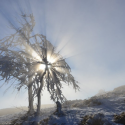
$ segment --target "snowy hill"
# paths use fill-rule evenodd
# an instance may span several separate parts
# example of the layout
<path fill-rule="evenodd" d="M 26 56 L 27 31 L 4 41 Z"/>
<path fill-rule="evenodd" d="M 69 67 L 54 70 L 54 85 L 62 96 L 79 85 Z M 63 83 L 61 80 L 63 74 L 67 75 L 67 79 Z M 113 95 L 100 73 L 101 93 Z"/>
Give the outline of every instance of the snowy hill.
<path fill-rule="evenodd" d="M 21 125 L 33 125 L 33 123 L 39 125 L 125 125 L 123 124 L 115 123 L 114 120 L 114 115 L 117 120 L 119 118 L 116 114 L 122 114 L 125 120 L 125 116 L 123 112 L 125 111 L 125 98 L 124 91 L 121 91 L 121 89 L 124 90 L 122 85 L 122 87 L 115 88 L 113 91 L 111 91 L 99 96 L 94 96 L 89 99 L 81 100 L 77 100 L 67 101 L 63 106 L 62 112 L 63 111 L 65 115 L 61 117 L 57 117 L 57 116 L 53 114 L 55 110 L 55 108 L 42 109 L 41 112 L 41 116 L 37 117 L 33 116 L 28 117 L 26 121 L 21 123 L 23 124 Z M 19 116 L 24 115 L 24 111 L 23 113 L 19 115 L 20 114 L 1 116 L 0 119 L 0 123 L 6 123 L 4 122 L 10 123 L 11 120 L 16 118 L 19 119 Z M 120 117 L 121 120 L 121 115 Z"/>
<path fill-rule="evenodd" d="M 79 107 L 88 106 L 101 105 L 102 101 L 101 103 L 102 99 L 114 98 L 112 97 L 116 98 L 119 97 L 117 98 L 122 97 L 124 97 L 125 95 L 125 85 L 123 86 L 121 86 L 113 89 L 115 90 L 107 92 L 104 91 L 100 92 L 99 90 L 99 93 L 92 97 L 88 99 L 80 100 L 69 100 L 63 104 L 63 107 L 66 107 L 67 105 L 71 107 Z"/>
<path fill-rule="evenodd" d="M 125 85 L 118 87 L 113 90 L 113 92 L 125 92 Z"/>

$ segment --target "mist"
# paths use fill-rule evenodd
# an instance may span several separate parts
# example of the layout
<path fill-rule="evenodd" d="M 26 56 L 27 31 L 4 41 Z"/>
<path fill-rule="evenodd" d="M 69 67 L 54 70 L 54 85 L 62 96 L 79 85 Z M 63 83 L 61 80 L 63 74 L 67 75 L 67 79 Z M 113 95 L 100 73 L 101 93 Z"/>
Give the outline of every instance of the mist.
<path fill-rule="evenodd" d="M 124 39 L 125 41 L 125 13 L 124 2 L 123 0 L 119 1 L 115 0 L 107 1 L 109 0 L 101 1 L 97 0 L 93 1 L 92 0 L 88 1 L 78 0 L 80 1 L 72 0 L 65 0 L 61 1 L 55 0 L 51 1 L 47 0 L 40 0 L 32 1 L 34 0 L 27 1 L 23 0 L 11 1 L 7 1 L 1 0 L 0 9 L 0 21 L 1 25 L 0 30 L 0 37 L 1 39 L 6 36 L 13 33 L 14 31 L 8 27 L 11 21 L 15 26 L 20 27 L 17 20 L 21 21 L 19 16 L 21 12 L 32 13 L 34 14 L 36 24 L 34 28 L 34 33 L 39 33 L 45 35 L 47 39 L 55 46 L 57 51 L 59 51 L 62 56 L 66 58 L 66 62 L 70 65 L 72 72 L 75 78 L 79 83 L 81 90 L 75 93 L 70 86 L 65 86 L 63 89 L 64 94 L 68 100 L 83 99 L 90 97 L 98 93 L 99 89 L 104 89 L 105 91 L 109 91 L 121 85 L 124 85 L 125 81 L 124 77 L 125 75 L 125 60 L 124 56 L 125 50 L 124 48 L 125 44 Z M 7 86 L 5 86 L 0 89 L 0 95 L 1 101 L 0 108 L 6 108 L 16 106 L 27 106 L 27 91 L 24 87 L 20 93 L 19 95 L 16 89 L 13 93 L 13 88 L 10 88 L 8 92 L 3 95 L 4 91 L 5 91 Z M 50 99 L 49 93 L 45 90 L 42 97 L 42 104 L 51 104 L 53 103 Z M 18 96 L 19 100 L 14 96 Z M 23 90 L 26 93 L 22 94 Z"/>

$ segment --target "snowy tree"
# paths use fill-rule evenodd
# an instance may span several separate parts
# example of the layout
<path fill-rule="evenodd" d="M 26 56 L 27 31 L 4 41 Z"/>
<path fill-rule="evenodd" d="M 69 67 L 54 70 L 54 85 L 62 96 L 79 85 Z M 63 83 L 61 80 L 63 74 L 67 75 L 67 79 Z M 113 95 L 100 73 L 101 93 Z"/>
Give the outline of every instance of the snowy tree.
<path fill-rule="evenodd" d="M 32 83 L 30 83 L 31 81 L 31 72 L 29 75 L 29 72 L 33 71 L 29 69 L 31 68 L 26 64 L 32 59 L 28 58 L 29 55 L 28 54 L 31 50 L 26 47 L 30 45 L 30 43 L 29 38 L 34 26 L 35 26 L 35 23 L 33 15 L 30 15 L 28 16 L 24 14 L 23 13 L 22 17 L 25 23 L 21 23 L 22 27 L 17 29 L 15 26 L 10 23 L 12 28 L 17 32 L 13 34 L 4 38 L 0 41 L 0 50 L 1 54 L 0 59 L 0 64 L 1 78 L 5 80 L 5 82 L 7 82 L 11 80 L 16 78 L 19 82 L 17 89 L 20 90 L 20 89 L 23 85 L 27 85 L 28 89 L 29 101 L 29 110 L 30 112 L 33 111 L 33 106 L 32 89 Z M 27 17 L 31 18 L 30 19 L 30 22 L 27 21 Z"/>
<path fill-rule="evenodd" d="M 50 94 L 51 99 L 56 102 L 60 100 L 61 102 L 65 102 L 65 98 L 61 90 L 64 83 L 71 84 L 75 90 L 79 89 L 78 83 L 74 78 L 71 73 L 71 70 L 69 66 L 66 62 L 64 58 L 57 52 L 56 51 L 55 47 L 48 41 L 44 35 L 40 34 L 33 34 L 33 29 L 35 25 L 35 22 L 33 14 L 28 15 L 24 14 L 22 14 L 22 18 L 23 20 L 20 24 L 22 25 L 18 28 L 16 28 L 11 22 L 11 28 L 15 29 L 15 33 L 2 39 L 0 42 L 0 70 L 1 80 L 5 79 L 6 84 L 7 83 L 13 80 L 19 81 L 16 87 L 19 91 L 20 90 L 22 86 L 27 86 L 28 90 L 29 104 L 29 113 L 33 113 L 33 98 L 36 97 L 38 102 L 37 105 L 37 115 L 41 114 L 40 113 L 41 99 L 41 93 L 44 88 L 48 88 L 47 89 Z"/>

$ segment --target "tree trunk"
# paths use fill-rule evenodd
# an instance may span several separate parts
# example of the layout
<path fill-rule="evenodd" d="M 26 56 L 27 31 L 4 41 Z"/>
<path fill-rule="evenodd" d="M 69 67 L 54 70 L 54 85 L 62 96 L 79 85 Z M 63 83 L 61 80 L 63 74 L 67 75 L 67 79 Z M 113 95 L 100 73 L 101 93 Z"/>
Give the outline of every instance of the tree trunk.
<path fill-rule="evenodd" d="M 43 82 L 42 84 L 43 80 L 43 78 L 46 73 L 47 68 L 46 70 L 45 68 L 45 72 L 42 74 L 40 82 L 41 82 L 40 87 L 37 94 L 37 102 L 38 100 L 37 109 L 37 116 L 41 115 L 40 114 L 41 104 L 41 94 L 42 86 Z"/>
<path fill-rule="evenodd" d="M 28 88 L 28 94 L 29 98 L 28 96 L 29 102 L 29 112 L 30 114 L 33 113 L 34 109 L 33 107 L 33 103 L 32 90 L 32 85 L 29 85 Z"/>
<path fill-rule="evenodd" d="M 37 115 L 40 115 L 41 103 L 41 88 L 42 90 L 41 84 L 39 90 L 37 97 L 38 104 L 37 105 Z"/>

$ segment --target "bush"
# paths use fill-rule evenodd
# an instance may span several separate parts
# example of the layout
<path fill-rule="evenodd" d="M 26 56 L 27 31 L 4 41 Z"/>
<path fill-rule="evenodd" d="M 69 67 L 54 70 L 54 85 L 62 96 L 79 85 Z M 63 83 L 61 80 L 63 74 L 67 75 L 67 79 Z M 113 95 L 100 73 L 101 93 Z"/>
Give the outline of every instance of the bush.
<path fill-rule="evenodd" d="M 49 118 L 45 118 L 47 119 L 42 119 L 44 120 L 40 121 L 40 125 L 47 125 L 49 120 Z"/>
<path fill-rule="evenodd" d="M 88 115 L 84 116 L 82 120 L 79 125 L 104 125 L 102 124 L 109 125 L 113 125 L 106 119 L 105 119 L 104 115 L 100 113 L 93 115 Z"/>
<path fill-rule="evenodd" d="M 80 124 L 81 125 L 89 125 L 87 124 L 92 125 L 103 125 L 104 122 L 103 121 L 100 117 L 98 118 L 94 118 L 94 115 L 85 115 L 87 116 L 83 117 L 83 119 Z"/>
<path fill-rule="evenodd" d="M 90 98 L 90 99 L 85 100 L 81 102 L 77 102 L 73 104 L 72 103 L 72 107 L 77 107 L 90 106 L 97 106 L 102 104 L 98 99 L 94 98 Z"/>
<path fill-rule="evenodd" d="M 118 123 L 125 124 L 125 112 L 120 113 L 122 114 L 116 115 L 118 114 L 114 115 L 114 122 Z"/>

